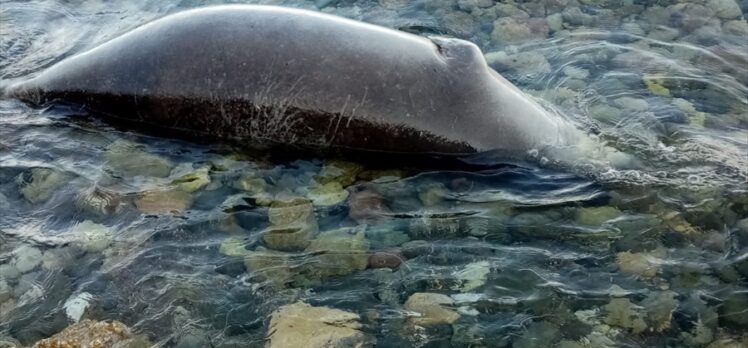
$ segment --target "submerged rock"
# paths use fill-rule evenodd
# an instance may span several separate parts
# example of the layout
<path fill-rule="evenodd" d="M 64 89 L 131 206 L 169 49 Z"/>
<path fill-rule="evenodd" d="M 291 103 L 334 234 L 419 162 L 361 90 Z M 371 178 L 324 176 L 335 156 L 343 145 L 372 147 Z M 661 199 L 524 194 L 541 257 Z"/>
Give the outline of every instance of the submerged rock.
<path fill-rule="evenodd" d="M 405 260 L 404 256 L 397 250 L 392 250 L 390 251 L 384 250 L 382 251 L 377 251 L 369 255 L 368 264 L 369 268 L 396 268 Z"/>
<path fill-rule="evenodd" d="M 620 252 L 616 254 L 616 263 L 618 267 L 622 272 L 642 277 L 643 278 L 653 278 L 657 273 L 659 269 L 659 263 L 655 257 L 646 253 L 633 253 L 626 251 L 628 252 Z"/>
<path fill-rule="evenodd" d="M 537 322 L 533 322 L 520 337 L 513 341 L 512 348 L 542 348 L 551 347 L 556 338 L 558 337 L 560 332 L 559 327 L 552 323 L 545 321 L 541 321 Z"/>
<path fill-rule="evenodd" d="M 487 276 L 490 272 L 490 265 L 488 261 L 481 261 L 477 262 L 474 262 L 467 265 L 462 269 L 452 274 L 460 283 L 454 286 L 452 290 L 458 290 L 461 292 L 468 292 L 484 285 L 487 279 Z"/>
<path fill-rule="evenodd" d="M 361 172 L 364 168 L 360 165 L 352 162 L 333 160 L 332 161 L 326 162 L 319 172 L 314 178 L 319 184 L 325 184 L 333 181 L 337 182 L 343 187 L 348 186 L 355 182 L 357 174 Z"/>
<path fill-rule="evenodd" d="M 184 191 L 177 189 L 172 189 L 168 190 L 157 190 L 142 192 L 135 201 L 136 207 L 143 213 L 156 215 L 161 214 L 175 213 L 176 214 L 184 213 L 192 204 L 192 198 L 190 194 Z"/>
<path fill-rule="evenodd" d="M 641 303 L 646 312 L 646 320 L 650 328 L 657 332 L 661 332 L 670 328 L 673 314 L 679 304 L 676 298 L 677 294 L 672 291 L 656 291 L 658 292 L 653 292 L 646 298 Z"/>
<path fill-rule="evenodd" d="M 542 54 L 535 52 L 521 52 L 513 54 L 509 54 L 503 51 L 491 52 L 485 54 L 485 58 L 488 64 L 496 68 L 500 71 L 507 70 L 520 74 L 545 74 L 551 72 L 551 66 L 547 59 Z"/>
<path fill-rule="evenodd" d="M 369 257 L 368 254 L 369 244 L 362 229 L 343 228 L 325 232 L 323 232 L 312 241 L 306 251 L 312 253 L 317 254 L 318 262 L 312 271 L 324 278 L 335 276 L 341 276 L 366 269 Z"/>
<path fill-rule="evenodd" d="M 50 168 L 32 168 L 29 178 L 23 174 L 19 175 L 20 192 L 26 200 L 33 204 L 42 203 L 51 197 L 55 191 L 69 181 L 71 177 L 63 172 Z"/>
<path fill-rule="evenodd" d="M 15 268 L 18 272 L 23 273 L 29 272 L 35 268 L 41 263 L 43 259 L 43 255 L 41 251 L 37 248 L 27 245 L 22 245 L 13 252 L 13 256 L 11 260 L 11 266 Z"/>
<path fill-rule="evenodd" d="M 404 308 L 416 314 L 408 319 L 414 324 L 421 326 L 431 326 L 441 324 L 451 324 L 460 318 L 460 315 L 451 307 L 454 303 L 453 299 L 446 295 L 435 293 L 414 293 L 405 301 Z"/>
<path fill-rule="evenodd" d="M 605 206 L 599 207 L 581 208 L 576 210 L 576 222 L 582 225 L 595 226 L 599 226 L 606 222 L 620 217 L 623 213 L 615 207 Z"/>
<path fill-rule="evenodd" d="M 644 319 L 643 308 L 630 302 L 628 298 L 613 298 L 604 308 L 607 314 L 604 321 L 607 324 L 624 328 L 629 329 L 634 333 L 641 333 L 647 329 L 647 324 Z"/>
<path fill-rule="evenodd" d="M 268 217 L 269 221 L 272 225 L 279 226 L 308 223 L 315 220 L 314 215 L 314 208 L 309 200 L 302 198 L 294 198 L 286 200 L 278 200 L 272 202 L 268 211 Z"/>
<path fill-rule="evenodd" d="M 374 346 L 375 340 L 360 330 L 362 326 L 359 322 L 360 318 L 357 314 L 327 307 L 314 307 L 303 302 L 296 303 L 284 306 L 272 313 L 268 331 L 266 348 L 304 347 L 309 348 L 343 348 L 352 347 L 361 348 Z"/>
<path fill-rule="evenodd" d="M 87 252 L 100 252 L 107 248 L 112 243 L 112 237 L 110 229 L 104 225 L 98 224 L 88 220 L 86 220 L 77 224 L 72 227 L 70 233 L 74 235 L 77 242 L 81 249 Z"/>
<path fill-rule="evenodd" d="M 210 167 L 202 167 L 195 170 L 193 170 L 181 176 L 173 181 L 172 184 L 177 186 L 183 191 L 191 193 L 196 191 L 206 186 L 211 183 L 209 173 Z"/>
<path fill-rule="evenodd" d="M 75 199 L 75 207 L 85 213 L 97 216 L 111 215 L 120 212 L 126 203 L 123 197 L 117 193 L 97 186 L 90 189 L 80 192 Z"/>
<path fill-rule="evenodd" d="M 127 326 L 117 321 L 108 322 L 100 321 L 84 320 L 76 324 L 70 326 L 49 338 L 36 342 L 31 348 L 35 348 L 91 347 L 132 348 L 143 348 L 150 347 L 152 344 L 142 337 L 133 335 Z"/>
<path fill-rule="evenodd" d="M 717 17 L 724 19 L 732 19 L 736 18 L 741 17 L 742 13 L 741 9 L 737 2 L 733 0 L 708 0 L 707 5 L 710 9 L 714 10 Z"/>
<path fill-rule="evenodd" d="M 349 207 L 349 217 L 355 221 L 361 223 L 383 219 L 391 212 L 388 207 L 384 204 L 382 196 L 370 190 L 362 190 L 364 191 L 355 192 L 350 195 L 347 202 Z"/>
<path fill-rule="evenodd" d="M 317 228 L 316 224 L 312 225 L 308 224 L 298 224 L 294 225 L 272 226 L 263 231 L 262 237 L 266 246 L 271 249 L 281 251 L 300 251 L 305 249 L 310 244 L 312 239 L 317 232 Z"/>
<path fill-rule="evenodd" d="M 325 184 L 318 185 L 309 190 L 307 197 L 311 200 L 314 205 L 321 206 L 332 206 L 340 203 L 346 200 L 349 196 L 349 192 L 343 188 L 340 182 L 332 181 Z"/>
<path fill-rule="evenodd" d="M 160 156 L 149 153 L 145 151 L 143 146 L 132 142 L 120 139 L 111 144 L 104 155 L 104 159 L 109 167 L 118 173 L 128 177 L 141 176 L 163 178 L 169 176 L 172 169 L 172 165 L 170 161 Z"/>

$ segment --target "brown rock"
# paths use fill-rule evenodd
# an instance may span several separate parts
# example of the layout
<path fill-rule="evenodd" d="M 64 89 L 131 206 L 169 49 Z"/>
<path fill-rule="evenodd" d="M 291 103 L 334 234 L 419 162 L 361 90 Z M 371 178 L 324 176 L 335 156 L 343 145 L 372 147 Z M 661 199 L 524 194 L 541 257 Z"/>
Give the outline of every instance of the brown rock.
<path fill-rule="evenodd" d="M 366 190 L 350 194 L 348 199 L 349 213 L 349 217 L 355 221 L 360 223 L 368 221 L 381 219 L 385 218 L 387 214 L 391 213 L 388 207 L 384 204 L 383 199 L 380 195 L 375 192 Z"/>
<path fill-rule="evenodd" d="M 170 190 L 160 191 L 148 191 L 141 194 L 135 201 L 136 207 L 142 212 L 148 214 L 182 213 L 190 207 L 192 198 L 190 194 L 181 190 L 175 189 Z"/>
<path fill-rule="evenodd" d="M 392 250 L 388 251 L 378 251 L 373 253 L 369 256 L 368 263 L 369 268 L 397 268 L 405 259 L 403 255 L 397 250 Z"/>
<path fill-rule="evenodd" d="M 37 342 L 31 348 L 113 348 L 136 347 L 149 347 L 151 344 L 142 337 L 133 336 L 128 327 L 117 321 L 108 322 L 102 321 L 95 321 L 87 319 L 72 325 L 51 337 Z"/>

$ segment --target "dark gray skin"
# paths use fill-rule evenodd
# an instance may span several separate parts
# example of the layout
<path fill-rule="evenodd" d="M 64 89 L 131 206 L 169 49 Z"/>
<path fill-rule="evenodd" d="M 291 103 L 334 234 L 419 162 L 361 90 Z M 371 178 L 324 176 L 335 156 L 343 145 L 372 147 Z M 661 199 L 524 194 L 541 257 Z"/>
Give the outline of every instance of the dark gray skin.
<path fill-rule="evenodd" d="M 487 66 L 480 49 L 472 43 L 457 39 L 423 37 L 315 12 L 268 6 L 230 5 L 189 10 L 151 22 L 89 51 L 64 60 L 34 78 L 11 87 L 8 94 L 37 105 L 59 100 L 81 106 L 92 113 L 195 135 L 231 139 L 252 143 L 277 143 L 326 148 L 333 147 L 391 152 L 459 154 L 490 150 L 523 151 L 544 146 L 566 145 L 577 137 L 575 130 L 560 119 L 552 116 Z"/>

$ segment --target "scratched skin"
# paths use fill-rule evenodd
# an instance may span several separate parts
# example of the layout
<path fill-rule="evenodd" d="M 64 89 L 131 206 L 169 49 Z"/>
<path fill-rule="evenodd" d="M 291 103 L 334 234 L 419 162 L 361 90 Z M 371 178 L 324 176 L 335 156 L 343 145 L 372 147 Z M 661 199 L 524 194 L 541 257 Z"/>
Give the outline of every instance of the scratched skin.
<path fill-rule="evenodd" d="M 42 104 L 59 100 L 78 105 L 93 113 L 116 119 L 138 122 L 154 128 L 255 143 L 273 142 L 318 147 L 335 147 L 392 152 L 424 152 L 457 154 L 496 149 L 525 150 L 542 145 L 556 145 L 566 141 L 565 125 L 551 116 L 487 66 L 479 49 L 473 44 L 459 39 L 427 38 L 315 12 L 266 6 L 232 5 L 186 11 L 151 22 L 94 49 L 62 61 L 34 78 L 11 88 L 9 93 L 32 103 Z"/>

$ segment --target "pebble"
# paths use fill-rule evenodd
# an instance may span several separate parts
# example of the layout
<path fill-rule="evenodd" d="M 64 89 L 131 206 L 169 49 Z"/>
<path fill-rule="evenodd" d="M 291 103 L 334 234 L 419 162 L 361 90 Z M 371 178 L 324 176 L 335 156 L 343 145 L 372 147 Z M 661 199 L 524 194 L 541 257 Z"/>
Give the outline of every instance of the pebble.
<path fill-rule="evenodd" d="M 733 0 L 708 0 L 707 5 L 710 8 L 715 11 L 716 16 L 723 19 L 732 19 L 740 17 L 742 14 L 741 9 L 737 2 Z"/>

